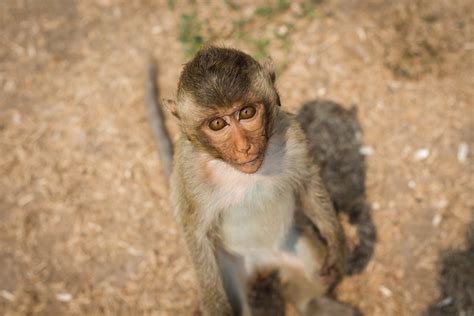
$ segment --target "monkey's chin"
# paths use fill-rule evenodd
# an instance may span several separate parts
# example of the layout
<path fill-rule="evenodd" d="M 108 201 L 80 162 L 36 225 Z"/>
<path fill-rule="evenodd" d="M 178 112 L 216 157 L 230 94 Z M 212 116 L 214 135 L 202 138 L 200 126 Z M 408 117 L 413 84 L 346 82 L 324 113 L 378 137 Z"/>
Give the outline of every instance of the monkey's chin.
<path fill-rule="evenodd" d="M 233 167 L 239 171 L 244 173 L 251 174 L 252 174 L 258 171 L 261 166 L 263 162 L 263 155 L 262 155 L 257 158 L 256 159 L 246 163 L 240 164 L 233 164 Z"/>

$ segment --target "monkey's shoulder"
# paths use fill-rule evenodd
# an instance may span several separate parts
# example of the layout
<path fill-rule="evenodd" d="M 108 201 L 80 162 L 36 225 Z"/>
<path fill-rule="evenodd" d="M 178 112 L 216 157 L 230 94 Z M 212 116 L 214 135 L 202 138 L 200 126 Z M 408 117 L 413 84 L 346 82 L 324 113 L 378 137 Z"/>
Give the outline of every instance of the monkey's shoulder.
<path fill-rule="evenodd" d="M 276 120 L 274 135 L 272 137 L 270 141 L 270 145 L 272 144 L 280 150 L 285 151 L 285 165 L 281 166 L 287 171 L 295 173 L 299 176 L 307 177 L 307 171 L 311 169 L 310 167 L 314 164 L 310 156 L 308 145 L 308 141 L 304 132 L 300 124 L 297 120 L 295 115 L 293 114 L 281 111 Z"/>

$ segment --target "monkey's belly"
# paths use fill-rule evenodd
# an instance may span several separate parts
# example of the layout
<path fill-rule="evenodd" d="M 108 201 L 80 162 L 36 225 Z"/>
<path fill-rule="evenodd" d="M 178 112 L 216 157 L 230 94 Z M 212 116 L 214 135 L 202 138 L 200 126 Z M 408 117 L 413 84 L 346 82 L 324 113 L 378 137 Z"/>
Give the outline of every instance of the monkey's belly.
<path fill-rule="evenodd" d="M 280 192 L 277 197 L 270 196 L 262 199 L 263 194 L 259 194 L 258 204 L 252 205 L 252 203 L 241 203 L 227 210 L 223 216 L 222 229 L 223 240 L 225 248 L 232 253 L 246 256 L 251 255 L 262 255 L 267 252 L 271 252 L 278 251 L 285 242 L 290 228 L 293 222 L 293 216 L 295 208 L 295 201 L 291 189 L 284 192 Z"/>

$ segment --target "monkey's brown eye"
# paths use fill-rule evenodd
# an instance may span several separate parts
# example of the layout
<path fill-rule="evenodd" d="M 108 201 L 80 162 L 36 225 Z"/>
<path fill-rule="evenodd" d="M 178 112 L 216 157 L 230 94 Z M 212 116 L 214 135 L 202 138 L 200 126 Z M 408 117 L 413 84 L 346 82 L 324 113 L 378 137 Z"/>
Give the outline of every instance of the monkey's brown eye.
<path fill-rule="evenodd" d="M 209 128 L 215 131 L 221 130 L 221 129 L 227 125 L 227 124 L 223 118 L 214 118 L 209 124 Z"/>
<path fill-rule="evenodd" d="M 239 118 L 242 119 L 249 119 L 253 117 L 255 115 L 256 111 L 255 107 L 251 106 L 247 106 L 240 110 Z"/>

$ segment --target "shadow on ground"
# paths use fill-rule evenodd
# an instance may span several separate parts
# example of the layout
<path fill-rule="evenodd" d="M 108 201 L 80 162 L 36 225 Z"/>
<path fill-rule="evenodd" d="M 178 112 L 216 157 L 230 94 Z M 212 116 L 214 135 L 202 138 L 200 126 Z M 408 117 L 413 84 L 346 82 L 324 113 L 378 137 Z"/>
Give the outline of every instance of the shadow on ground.
<path fill-rule="evenodd" d="M 304 104 L 297 116 L 309 142 L 309 148 L 314 160 L 321 167 L 321 177 L 329 192 L 332 201 L 336 210 L 347 214 L 351 224 L 356 226 L 359 241 L 350 254 L 347 274 L 356 274 L 361 272 L 366 266 L 372 256 L 376 239 L 376 230 L 370 214 L 370 209 L 366 200 L 365 180 L 366 172 L 366 165 L 364 156 L 359 153 L 362 146 L 362 131 L 356 115 L 356 109 L 347 110 L 333 101 L 317 100 Z M 278 296 L 278 288 L 272 276 L 271 277 L 256 280 L 251 289 L 250 304 L 257 315 L 267 315 L 269 310 L 276 311 L 271 314 L 285 315 L 281 297 Z M 361 315 L 360 311 L 351 306 L 355 315 Z"/>
<path fill-rule="evenodd" d="M 465 251 L 448 251 L 441 256 L 442 260 L 439 284 L 442 293 L 439 299 L 425 311 L 424 316 L 457 315 L 474 315 L 474 223 L 472 223 L 469 230 L 467 238 L 468 246 Z"/>
<path fill-rule="evenodd" d="M 365 158 L 360 152 L 362 145 L 362 130 L 357 118 L 357 111 L 355 107 L 349 110 L 331 101 L 323 100 L 317 100 L 306 103 L 298 113 L 297 117 L 309 141 L 309 148 L 316 163 L 320 166 L 322 179 L 328 190 L 336 210 L 347 214 L 351 225 L 357 226 L 358 243 L 350 254 L 347 273 L 350 275 L 360 273 L 366 266 L 373 254 L 376 237 L 376 229 L 372 220 L 369 206 L 366 200 L 365 180 L 366 176 L 366 165 Z"/>

